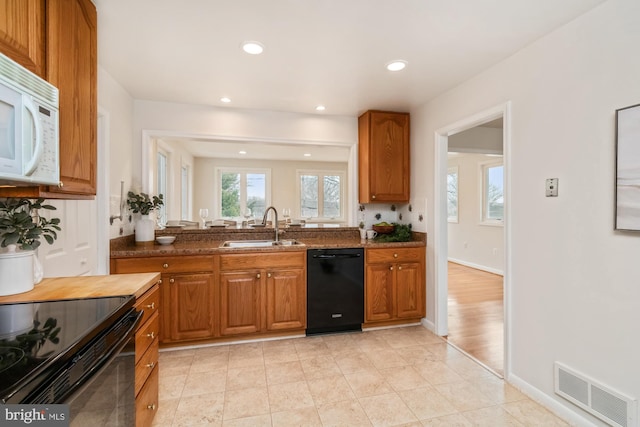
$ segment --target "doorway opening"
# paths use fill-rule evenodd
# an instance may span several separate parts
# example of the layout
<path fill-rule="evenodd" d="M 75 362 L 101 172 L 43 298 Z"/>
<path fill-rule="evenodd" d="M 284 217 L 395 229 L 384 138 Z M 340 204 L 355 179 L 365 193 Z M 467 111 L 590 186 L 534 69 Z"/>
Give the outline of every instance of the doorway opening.
<path fill-rule="evenodd" d="M 506 103 L 462 120 L 436 132 L 436 231 L 435 235 L 436 257 L 436 318 L 435 329 L 438 334 L 447 338 L 450 343 L 499 376 L 508 376 L 509 355 L 509 306 L 508 302 L 509 272 L 509 190 L 510 104 Z"/>

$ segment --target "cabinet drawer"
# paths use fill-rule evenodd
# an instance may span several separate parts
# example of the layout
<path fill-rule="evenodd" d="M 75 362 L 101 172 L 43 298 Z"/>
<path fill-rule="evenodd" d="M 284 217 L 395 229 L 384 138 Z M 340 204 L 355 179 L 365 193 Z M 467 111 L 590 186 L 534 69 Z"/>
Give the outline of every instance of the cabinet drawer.
<path fill-rule="evenodd" d="M 158 311 L 160 299 L 159 285 L 155 285 L 145 293 L 142 297 L 138 298 L 134 306 L 137 311 L 143 311 L 143 316 L 140 322 L 141 327 Z"/>
<path fill-rule="evenodd" d="M 213 271 L 213 256 L 188 256 L 169 257 L 126 258 L 115 259 L 115 269 L 117 274 L 128 273 L 156 272 L 167 273 L 194 272 L 205 271 Z"/>
<path fill-rule="evenodd" d="M 135 332 L 135 360 L 137 364 L 145 352 L 158 336 L 159 330 L 159 318 L 156 312 L 152 317 Z"/>
<path fill-rule="evenodd" d="M 294 251 L 282 253 L 268 253 L 263 252 L 252 254 L 226 254 L 220 255 L 220 270 L 248 270 L 268 268 L 289 267 L 305 267 L 305 258 L 306 252 L 302 251 L 295 252 Z"/>
<path fill-rule="evenodd" d="M 150 345 L 147 350 L 136 364 L 135 369 L 135 393 L 137 396 L 149 376 L 158 364 L 158 337 Z"/>
<path fill-rule="evenodd" d="M 159 368 L 156 366 L 152 371 L 140 392 L 136 397 L 135 402 L 135 427 L 146 427 L 151 426 L 154 417 L 158 409 L 158 376 Z"/>
<path fill-rule="evenodd" d="M 416 247 L 414 248 L 402 248 L 380 249 L 367 249 L 365 258 L 367 263 L 405 262 L 419 262 L 424 261 L 425 252 L 423 247 Z"/>

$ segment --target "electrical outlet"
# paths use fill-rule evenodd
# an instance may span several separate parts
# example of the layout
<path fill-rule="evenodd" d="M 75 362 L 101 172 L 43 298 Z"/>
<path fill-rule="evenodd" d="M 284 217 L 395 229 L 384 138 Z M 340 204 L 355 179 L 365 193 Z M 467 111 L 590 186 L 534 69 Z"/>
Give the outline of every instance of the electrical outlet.
<path fill-rule="evenodd" d="M 558 195 L 558 178 L 548 178 L 550 179 L 546 179 L 546 197 L 557 197 Z"/>

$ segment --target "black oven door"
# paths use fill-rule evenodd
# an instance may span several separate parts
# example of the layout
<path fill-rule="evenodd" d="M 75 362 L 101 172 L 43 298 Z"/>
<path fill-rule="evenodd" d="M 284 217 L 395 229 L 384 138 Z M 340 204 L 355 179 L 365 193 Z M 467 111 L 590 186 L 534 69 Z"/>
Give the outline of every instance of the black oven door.
<path fill-rule="evenodd" d="M 135 425 L 135 344 L 134 332 L 142 317 L 143 312 L 136 312 L 132 309 L 127 315 L 126 326 L 120 326 L 120 339 L 107 350 L 104 356 L 104 362 L 96 365 L 89 375 L 85 375 L 78 383 L 76 390 L 61 402 L 70 404 L 70 426 L 97 426 L 106 425 L 120 427 Z"/>
<path fill-rule="evenodd" d="M 135 426 L 135 392 L 134 387 L 135 365 L 135 355 L 127 345 L 124 350 L 115 356 L 101 371 L 85 384 L 81 391 L 76 393 L 64 403 L 69 403 L 70 427 L 102 426 L 129 427 Z"/>

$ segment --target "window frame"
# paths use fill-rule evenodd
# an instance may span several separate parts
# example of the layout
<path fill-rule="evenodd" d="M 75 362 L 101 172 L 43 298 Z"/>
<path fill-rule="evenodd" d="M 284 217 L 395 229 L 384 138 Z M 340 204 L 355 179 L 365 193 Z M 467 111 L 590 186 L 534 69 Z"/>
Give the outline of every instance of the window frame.
<path fill-rule="evenodd" d="M 182 163 L 180 172 L 181 210 L 181 220 L 192 220 L 192 193 L 191 189 L 192 175 L 192 168 L 190 164 L 186 163 Z"/>
<path fill-rule="evenodd" d="M 156 213 L 156 220 L 166 222 L 168 218 L 168 207 L 171 199 L 170 190 L 171 157 L 172 153 L 164 148 L 165 147 L 158 146 L 156 152 L 156 172 L 155 177 L 156 191 L 156 195 L 163 194 L 163 205 L 159 207 Z M 164 157 L 164 191 L 161 187 L 161 170 L 159 162 L 160 156 Z"/>
<path fill-rule="evenodd" d="M 321 169 L 296 169 L 296 204 L 300 218 L 315 222 L 325 223 L 342 222 L 346 221 L 345 208 L 346 201 L 345 198 L 346 176 L 345 172 L 341 170 Z M 310 218 L 302 216 L 301 197 L 301 178 L 303 175 L 308 176 L 318 176 L 318 206 L 319 216 Z M 340 176 L 340 213 L 339 217 L 327 217 L 320 215 L 320 211 L 324 204 L 324 178 L 327 176 Z"/>
<path fill-rule="evenodd" d="M 459 166 L 448 166 L 447 173 L 447 217 L 449 223 L 459 223 L 459 218 L 460 206 L 459 208 L 460 197 L 459 188 L 460 190 L 459 181 L 460 183 L 459 170 Z M 451 174 L 455 174 L 456 186 L 456 201 L 455 199 L 456 212 L 455 216 L 451 216 L 449 210 L 449 177 Z"/>
<path fill-rule="evenodd" d="M 480 225 L 497 226 L 499 227 L 504 225 L 504 213 L 502 219 L 496 219 L 488 218 L 487 214 L 488 212 L 488 194 L 487 189 L 488 173 L 491 168 L 502 167 L 503 169 L 502 195 L 503 201 L 503 208 L 504 206 L 504 163 L 501 155 L 499 160 L 494 160 L 483 162 L 479 164 L 480 170 L 480 177 L 479 181 L 481 188 L 479 193 L 481 198 L 480 203 Z"/>
<path fill-rule="evenodd" d="M 241 215 L 233 218 L 222 216 L 222 191 L 221 186 L 223 173 L 237 173 L 241 175 L 240 192 L 240 212 L 245 212 L 247 201 L 246 176 L 248 174 L 265 174 L 265 209 L 271 205 L 271 168 L 231 167 L 220 166 L 215 168 L 215 185 L 214 198 L 215 206 L 214 210 L 215 218 L 224 219 L 222 218 L 233 219 L 241 218 Z"/>

